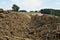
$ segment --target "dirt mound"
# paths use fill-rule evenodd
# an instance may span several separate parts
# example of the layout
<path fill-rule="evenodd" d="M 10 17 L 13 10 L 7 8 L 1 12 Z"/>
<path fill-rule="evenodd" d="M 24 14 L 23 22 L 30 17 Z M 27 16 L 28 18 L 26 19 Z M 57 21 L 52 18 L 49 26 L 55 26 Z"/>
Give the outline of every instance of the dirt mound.
<path fill-rule="evenodd" d="M 33 13 L 35 14 L 25 13 L 20 12 L 22 13 L 12 12 L 14 13 L 10 13 L 6 14 L 2 13 L 0 15 L 0 40 L 59 40 L 60 38 L 60 26 L 59 28 L 60 24 L 60 17 L 55 16 L 51 15 L 47 15 L 43 14 L 45 15 L 40 15 L 39 13 L 37 14 Z M 39 14 L 39 15 L 38 16 L 38 14 Z"/>
<path fill-rule="evenodd" d="M 1 7 L 0 9 L 0 13 L 4 12 L 4 11 Z"/>

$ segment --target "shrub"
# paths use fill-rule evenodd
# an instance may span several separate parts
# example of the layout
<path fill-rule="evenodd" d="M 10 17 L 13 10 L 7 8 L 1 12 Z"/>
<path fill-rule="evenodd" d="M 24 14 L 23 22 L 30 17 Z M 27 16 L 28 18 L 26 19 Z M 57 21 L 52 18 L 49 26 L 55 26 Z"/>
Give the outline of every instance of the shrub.
<path fill-rule="evenodd" d="M 21 10 L 18 12 L 28 12 L 25 10 Z"/>
<path fill-rule="evenodd" d="M 34 11 L 37 12 L 39 11 Z"/>
<path fill-rule="evenodd" d="M 35 11 L 31 11 L 29 12 L 33 12 Z"/>

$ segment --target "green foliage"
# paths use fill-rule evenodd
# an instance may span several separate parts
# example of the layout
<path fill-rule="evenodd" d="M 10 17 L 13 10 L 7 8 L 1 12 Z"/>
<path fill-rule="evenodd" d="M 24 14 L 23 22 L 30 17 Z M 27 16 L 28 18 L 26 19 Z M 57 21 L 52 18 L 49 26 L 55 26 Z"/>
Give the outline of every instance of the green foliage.
<path fill-rule="evenodd" d="M 31 11 L 29 12 L 33 12 L 35 11 Z"/>
<path fill-rule="evenodd" d="M 18 12 L 28 12 L 25 10 L 21 10 Z"/>
<path fill-rule="evenodd" d="M 34 11 L 37 12 L 39 11 Z"/>
<path fill-rule="evenodd" d="M 14 11 L 19 11 L 19 7 L 15 4 L 13 4 L 12 9 Z"/>
<path fill-rule="evenodd" d="M 41 9 L 40 12 L 44 14 L 49 14 L 53 12 L 53 9 Z"/>
<path fill-rule="evenodd" d="M 42 9 L 38 12 L 40 12 L 44 14 L 50 14 L 58 16 L 60 16 L 60 10 L 50 9 Z"/>

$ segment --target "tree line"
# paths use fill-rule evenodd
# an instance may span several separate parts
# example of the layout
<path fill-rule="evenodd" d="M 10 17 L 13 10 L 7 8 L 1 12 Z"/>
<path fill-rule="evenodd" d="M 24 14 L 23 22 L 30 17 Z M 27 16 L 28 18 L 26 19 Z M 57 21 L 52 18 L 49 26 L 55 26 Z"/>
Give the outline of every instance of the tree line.
<path fill-rule="evenodd" d="M 42 9 L 38 12 L 40 12 L 44 14 L 50 14 L 58 16 L 60 16 L 60 10 L 52 9 Z"/>
<path fill-rule="evenodd" d="M 60 10 L 52 9 L 42 9 L 39 11 L 29 11 L 32 12 L 41 12 L 43 14 L 50 14 L 58 16 L 60 16 Z M 12 9 L 12 11 L 23 12 L 28 12 L 25 10 L 18 10 L 21 8 L 15 4 L 13 4 Z"/>
<path fill-rule="evenodd" d="M 25 10 L 19 10 L 20 8 L 18 5 L 14 4 L 13 3 L 12 10 L 12 11 L 21 12 L 28 12 Z M 32 12 L 39 12 L 37 11 L 29 11 Z"/>

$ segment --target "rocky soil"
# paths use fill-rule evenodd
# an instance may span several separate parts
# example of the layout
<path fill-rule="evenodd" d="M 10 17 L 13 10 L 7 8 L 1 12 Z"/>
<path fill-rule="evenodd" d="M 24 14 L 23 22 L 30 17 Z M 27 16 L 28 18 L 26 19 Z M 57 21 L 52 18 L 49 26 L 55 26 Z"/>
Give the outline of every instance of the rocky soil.
<path fill-rule="evenodd" d="M 12 13 L 0 13 L 0 40 L 60 40 L 60 17 L 51 15 L 43 14 L 45 15 L 38 13 L 30 13 L 18 12 L 20 13 L 14 12 L 10 12 Z"/>

